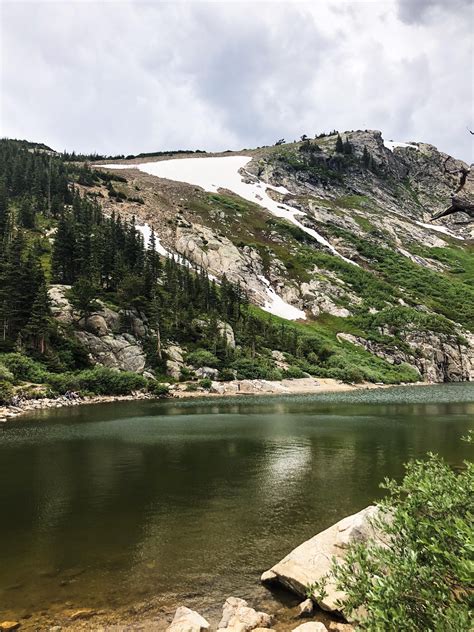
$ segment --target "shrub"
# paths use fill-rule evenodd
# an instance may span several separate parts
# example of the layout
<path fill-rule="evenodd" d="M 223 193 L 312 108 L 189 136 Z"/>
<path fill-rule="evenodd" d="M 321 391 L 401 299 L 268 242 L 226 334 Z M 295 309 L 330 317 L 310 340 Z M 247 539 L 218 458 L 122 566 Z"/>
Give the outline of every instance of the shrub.
<path fill-rule="evenodd" d="M 212 384 L 212 379 L 210 378 L 203 378 L 203 379 L 199 381 L 199 386 L 207 390 L 208 390 L 211 388 Z"/>
<path fill-rule="evenodd" d="M 185 390 L 189 392 L 196 392 L 198 389 L 198 385 L 194 383 L 188 383 L 186 386 Z"/>
<path fill-rule="evenodd" d="M 214 354 L 209 351 L 203 349 L 199 349 L 186 355 L 186 362 L 191 365 L 197 368 L 206 366 L 214 368 L 219 365 L 219 360 Z"/>
<path fill-rule="evenodd" d="M 235 370 L 228 368 L 223 368 L 219 371 L 218 378 L 220 381 L 224 381 L 226 382 L 234 380 L 236 378 L 236 374 Z"/>
<path fill-rule="evenodd" d="M 129 394 L 134 391 L 142 389 L 147 386 L 147 381 L 145 377 L 136 373 L 125 371 L 121 372 L 114 369 L 101 366 L 96 366 L 92 369 L 84 370 L 73 377 L 77 378 L 79 389 L 101 395 L 122 395 Z"/>
<path fill-rule="evenodd" d="M 149 380 L 147 388 L 148 392 L 154 396 L 160 398 L 165 397 L 169 395 L 169 388 L 168 384 L 164 384 L 153 380 Z"/>
<path fill-rule="evenodd" d="M 79 378 L 77 374 L 67 373 L 51 373 L 48 378 L 48 383 L 51 387 L 54 393 L 61 395 L 69 391 L 76 391 L 80 390 L 80 385 Z"/>
<path fill-rule="evenodd" d="M 430 454 L 427 460 L 410 462 L 406 467 L 406 473 L 402 483 L 386 480 L 382 486 L 389 494 L 380 504 L 381 516 L 376 522 L 383 539 L 350 545 L 344 565 L 334 565 L 331 571 L 336 579 L 336 586 L 348 596 L 342 608 L 349 616 L 357 611 L 360 628 L 370 632 L 426 631 L 431 632 L 467 632 L 472 629 L 468 603 L 472 596 L 472 517 L 474 510 L 474 466 L 466 461 L 463 471 L 455 472 L 438 456 Z M 324 593 L 323 582 L 315 589 Z"/>
<path fill-rule="evenodd" d="M 277 369 L 269 364 L 264 362 L 260 359 L 240 358 L 231 365 L 237 372 L 237 379 L 256 379 L 281 380 L 283 375 L 281 370 Z"/>
<path fill-rule="evenodd" d="M 48 381 L 49 375 L 48 371 L 42 365 L 31 358 L 20 353 L 5 354 L 1 359 L 2 363 L 14 376 L 15 380 L 21 380 L 30 381 L 38 383 L 43 383 Z"/>
<path fill-rule="evenodd" d="M 12 372 L 2 363 L 0 363 L 0 381 L 6 381 L 13 382 L 14 378 L 14 376 Z"/>
<path fill-rule="evenodd" d="M 297 366 L 294 365 L 290 365 L 287 369 L 283 371 L 283 377 L 286 378 L 293 379 L 297 379 L 307 377 L 307 373 L 305 373 L 302 369 Z"/>
<path fill-rule="evenodd" d="M 5 380 L 0 380 L 0 404 L 8 404 L 13 396 L 14 391 L 11 383 Z"/>

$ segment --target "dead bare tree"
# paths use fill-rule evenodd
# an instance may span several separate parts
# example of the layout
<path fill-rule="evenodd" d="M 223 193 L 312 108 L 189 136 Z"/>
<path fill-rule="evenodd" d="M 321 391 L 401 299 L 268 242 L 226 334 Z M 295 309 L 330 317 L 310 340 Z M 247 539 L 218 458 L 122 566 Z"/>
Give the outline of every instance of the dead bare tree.
<path fill-rule="evenodd" d="M 448 156 L 445 160 L 443 164 L 444 173 L 452 175 L 458 175 L 459 179 L 458 186 L 451 196 L 451 204 L 448 208 L 433 215 L 431 220 L 435 220 L 458 212 L 462 212 L 466 214 L 470 217 L 474 218 L 474 200 L 464 195 L 458 195 L 464 189 L 467 178 L 470 172 L 470 168 L 468 168 L 463 165 L 452 170 L 448 170 L 447 163 L 452 158 Z"/>

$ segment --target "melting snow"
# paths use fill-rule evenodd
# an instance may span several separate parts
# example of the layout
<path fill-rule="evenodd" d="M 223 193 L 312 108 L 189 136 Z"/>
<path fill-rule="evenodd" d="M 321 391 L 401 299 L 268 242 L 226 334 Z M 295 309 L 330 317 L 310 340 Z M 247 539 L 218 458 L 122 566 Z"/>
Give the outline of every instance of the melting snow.
<path fill-rule="evenodd" d="M 433 230 L 442 233 L 459 240 L 463 240 L 465 239 L 461 236 L 457 235 L 454 233 L 448 228 L 444 226 L 435 225 L 416 221 L 416 224 L 425 228 Z"/>
<path fill-rule="evenodd" d="M 418 148 L 415 144 L 411 143 L 392 141 L 390 141 L 384 140 L 384 146 L 393 152 L 394 148 L 399 147 L 409 148 L 413 148 L 418 149 Z"/>
<path fill-rule="evenodd" d="M 287 303 L 279 296 L 276 293 L 271 286 L 270 281 L 260 274 L 258 277 L 266 287 L 268 298 L 263 307 L 264 310 L 270 313 L 288 320 L 306 319 L 305 312 Z"/>
<path fill-rule="evenodd" d="M 136 225 L 136 229 L 141 233 L 144 239 L 145 245 L 148 248 L 150 237 L 152 232 L 152 228 L 146 223 L 142 225 Z M 173 255 L 169 251 L 165 249 L 161 243 L 160 239 L 155 232 L 155 249 L 160 255 L 171 258 Z"/>
<path fill-rule="evenodd" d="M 136 168 L 151 175 L 198 186 L 209 192 L 216 192 L 220 189 L 226 189 L 266 209 L 276 216 L 285 219 L 298 227 L 328 249 L 333 254 L 352 264 L 357 265 L 342 255 L 321 235 L 313 229 L 307 227 L 296 219 L 296 215 L 304 215 L 304 212 L 282 203 L 275 201 L 265 192 L 269 189 L 285 194 L 290 192 L 284 187 L 278 187 L 257 181 L 252 183 L 244 182 L 239 170 L 244 168 L 252 159 L 248 156 L 228 156 L 224 157 L 188 158 L 167 160 L 131 165 L 101 165 L 108 168 Z"/>

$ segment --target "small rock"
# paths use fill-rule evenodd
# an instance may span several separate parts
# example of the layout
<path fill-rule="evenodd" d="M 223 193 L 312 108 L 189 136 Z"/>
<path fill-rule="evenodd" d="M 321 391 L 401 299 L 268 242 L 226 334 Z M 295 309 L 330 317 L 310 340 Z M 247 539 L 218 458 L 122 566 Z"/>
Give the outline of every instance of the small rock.
<path fill-rule="evenodd" d="M 167 629 L 168 632 L 200 632 L 209 629 L 210 625 L 200 614 L 186 607 L 178 607 L 176 611 L 175 615 L 171 624 Z"/>
<path fill-rule="evenodd" d="M 295 628 L 292 632 L 328 632 L 327 628 L 323 623 L 319 622 L 309 622 L 302 624 Z"/>
<path fill-rule="evenodd" d="M 299 604 L 298 609 L 298 616 L 302 617 L 309 616 L 313 613 L 314 607 L 313 601 L 309 598 Z"/>
<path fill-rule="evenodd" d="M 355 628 L 350 624 L 346 623 L 334 622 L 330 622 L 329 625 L 329 631 L 332 632 L 354 632 Z"/>
<path fill-rule="evenodd" d="M 72 620 L 84 619 L 88 619 L 96 614 L 96 611 L 92 609 L 88 608 L 84 608 L 73 612 L 74 613 L 71 613 L 69 618 Z"/>
<path fill-rule="evenodd" d="M 15 621 L 5 621 L 0 623 L 0 630 L 3 632 L 8 632 L 16 630 L 20 627 L 20 623 Z"/>
<path fill-rule="evenodd" d="M 60 626 L 53 626 L 49 628 L 49 632 L 60 632 L 62 631 L 62 627 Z"/>
<path fill-rule="evenodd" d="M 279 578 L 278 577 L 276 573 L 270 570 L 266 570 L 261 576 L 261 582 L 264 583 L 270 583 L 275 581 Z"/>
<path fill-rule="evenodd" d="M 223 613 L 222 618 L 218 626 L 219 630 L 225 628 L 229 631 L 242 632 L 248 632 L 257 628 L 270 628 L 273 618 L 272 616 L 262 612 L 258 612 L 254 609 L 248 606 L 248 603 L 242 599 L 234 597 L 230 597 L 226 601 L 223 607 Z"/>

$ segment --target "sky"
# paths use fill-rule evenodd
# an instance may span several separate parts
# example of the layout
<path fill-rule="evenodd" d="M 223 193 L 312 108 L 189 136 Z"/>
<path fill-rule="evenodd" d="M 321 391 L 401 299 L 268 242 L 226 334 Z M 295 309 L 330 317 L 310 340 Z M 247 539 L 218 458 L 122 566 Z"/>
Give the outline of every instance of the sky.
<path fill-rule="evenodd" d="M 471 163 L 474 137 L 466 128 L 474 129 L 473 94 L 473 0 L 339 0 L 231 2 L 227 0 L 177 2 L 126 0 L 31 2 L 0 0 L 0 136 L 44 142 L 55 149 L 112 155 L 176 149 L 235 150 L 271 144 L 282 137 L 288 141 L 330 130 L 379 129 L 387 140 L 428 142 Z"/>

